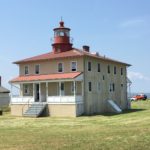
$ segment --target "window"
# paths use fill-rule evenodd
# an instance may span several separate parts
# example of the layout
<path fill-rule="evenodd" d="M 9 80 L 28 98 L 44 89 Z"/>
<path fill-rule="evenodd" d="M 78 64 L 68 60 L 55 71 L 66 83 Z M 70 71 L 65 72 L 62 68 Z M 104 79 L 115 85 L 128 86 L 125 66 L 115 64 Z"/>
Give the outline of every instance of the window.
<path fill-rule="evenodd" d="M 123 68 L 121 68 L 121 75 L 123 75 Z"/>
<path fill-rule="evenodd" d="M 64 83 L 61 83 L 61 91 L 64 91 Z"/>
<path fill-rule="evenodd" d="M 63 64 L 62 63 L 58 63 L 58 72 L 63 72 Z"/>
<path fill-rule="evenodd" d="M 115 89 L 115 84 L 113 82 L 112 86 L 112 90 L 114 93 Z"/>
<path fill-rule="evenodd" d="M 24 85 L 24 94 L 29 94 L 29 85 L 25 84 L 27 85 Z"/>
<path fill-rule="evenodd" d="M 60 36 L 64 36 L 64 32 L 62 30 L 60 33 Z"/>
<path fill-rule="evenodd" d="M 109 74 L 110 72 L 110 66 L 108 64 L 107 68 Z"/>
<path fill-rule="evenodd" d="M 91 71 L 91 62 L 88 62 L 88 71 Z"/>
<path fill-rule="evenodd" d="M 105 76 L 103 74 L 103 80 L 105 80 Z"/>
<path fill-rule="evenodd" d="M 114 92 L 115 90 L 115 84 L 114 83 L 110 83 L 109 86 L 109 90 L 110 92 Z"/>
<path fill-rule="evenodd" d="M 71 86 L 71 91 L 73 94 L 74 90 L 74 83 L 72 81 Z"/>
<path fill-rule="evenodd" d="M 28 75 L 29 73 L 29 67 L 27 66 L 25 66 L 25 75 Z"/>
<path fill-rule="evenodd" d="M 71 62 L 71 71 L 77 71 L 77 62 Z"/>
<path fill-rule="evenodd" d="M 89 82 L 88 83 L 89 92 L 93 91 L 92 90 L 92 84 L 93 83 Z"/>
<path fill-rule="evenodd" d="M 39 74 L 40 72 L 40 65 L 35 65 L 35 74 Z"/>
<path fill-rule="evenodd" d="M 101 71 L 100 64 L 99 62 L 97 67 L 99 68 L 97 68 L 98 70 L 96 71 L 100 72 Z"/>
<path fill-rule="evenodd" d="M 111 93 L 112 89 L 112 84 L 109 84 L 109 90 Z"/>
<path fill-rule="evenodd" d="M 69 31 L 64 29 L 62 30 L 58 30 L 54 32 L 54 37 L 61 36 L 65 36 L 69 37 Z"/>
<path fill-rule="evenodd" d="M 116 71 L 116 66 L 114 66 L 114 74 L 116 74 L 117 70 Z"/>
<path fill-rule="evenodd" d="M 101 87 L 101 85 L 99 81 L 98 83 L 98 91 L 100 91 Z"/>

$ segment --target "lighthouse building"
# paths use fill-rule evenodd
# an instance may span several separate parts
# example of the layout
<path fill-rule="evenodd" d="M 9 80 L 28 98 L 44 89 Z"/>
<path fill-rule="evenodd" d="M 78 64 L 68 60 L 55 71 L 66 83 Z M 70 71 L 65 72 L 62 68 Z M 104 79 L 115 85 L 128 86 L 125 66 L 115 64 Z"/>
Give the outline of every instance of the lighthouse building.
<path fill-rule="evenodd" d="M 74 117 L 82 115 L 87 115 L 98 114 L 106 112 L 111 112 L 118 109 L 123 110 L 129 108 L 129 103 L 127 99 L 127 67 L 130 66 L 129 64 L 100 55 L 97 51 L 96 53 L 91 52 L 90 47 L 85 45 L 80 49 L 74 48 L 71 42 L 70 37 L 70 29 L 65 27 L 63 21 L 61 21 L 59 27 L 54 29 L 54 40 L 51 52 L 13 62 L 19 66 L 19 75 L 11 80 L 10 83 L 12 88 L 11 101 L 11 114 L 18 116 L 33 116 L 37 117 L 42 115 L 55 116 L 70 116 Z M 18 93 L 16 96 L 16 90 L 18 88 Z"/>

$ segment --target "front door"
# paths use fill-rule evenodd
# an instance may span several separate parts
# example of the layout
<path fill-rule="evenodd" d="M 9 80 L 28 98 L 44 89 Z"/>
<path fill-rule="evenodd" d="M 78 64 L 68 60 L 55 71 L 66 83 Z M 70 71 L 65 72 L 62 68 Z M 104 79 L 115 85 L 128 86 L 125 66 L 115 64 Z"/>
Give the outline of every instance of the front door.
<path fill-rule="evenodd" d="M 39 88 L 39 84 L 35 84 L 35 102 L 39 102 L 40 98 Z"/>

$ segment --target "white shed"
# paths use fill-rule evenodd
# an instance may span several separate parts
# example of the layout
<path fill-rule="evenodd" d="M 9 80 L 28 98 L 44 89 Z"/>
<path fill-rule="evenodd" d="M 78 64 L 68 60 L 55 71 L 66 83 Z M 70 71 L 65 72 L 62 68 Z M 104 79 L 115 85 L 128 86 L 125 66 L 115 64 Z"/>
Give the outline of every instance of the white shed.
<path fill-rule="evenodd" d="M 10 94 L 9 96 L 10 91 L 2 86 L 1 85 L 1 75 L 0 78 L 0 107 L 5 105 L 9 105 L 10 101 Z"/>

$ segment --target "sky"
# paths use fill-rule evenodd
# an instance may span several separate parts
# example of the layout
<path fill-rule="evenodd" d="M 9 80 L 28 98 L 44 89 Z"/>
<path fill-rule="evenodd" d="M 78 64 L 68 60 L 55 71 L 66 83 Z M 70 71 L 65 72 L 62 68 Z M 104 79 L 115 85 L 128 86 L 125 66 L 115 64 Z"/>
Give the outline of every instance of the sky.
<path fill-rule="evenodd" d="M 40 54 L 46 53 L 51 51 L 51 38 L 53 38 L 53 28 L 58 27 L 60 19 L 62 17 L 66 27 L 71 28 L 71 36 L 73 39 L 73 45 L 77 48 L 82 48 L 83 45 L 89 45 L 91 51 L 98 52 L 102 55 L 131 64 L 132 66 L 128 68 L 128 76 L 132 82 L 131 92 L 150 92 L 150 69 L 149 65 L 150 49 L 150 0 L 61 0 L 0 0 L 0 74 L 2 77 L 2 85 L 10 89 L 9 80 L 19 75 L 18 65 L 12 64 L 12 62 Z"/>

